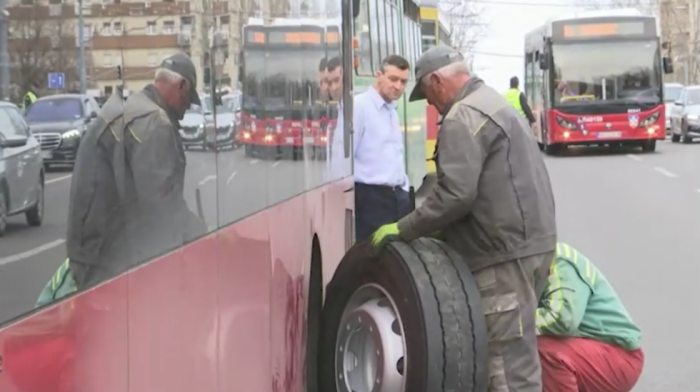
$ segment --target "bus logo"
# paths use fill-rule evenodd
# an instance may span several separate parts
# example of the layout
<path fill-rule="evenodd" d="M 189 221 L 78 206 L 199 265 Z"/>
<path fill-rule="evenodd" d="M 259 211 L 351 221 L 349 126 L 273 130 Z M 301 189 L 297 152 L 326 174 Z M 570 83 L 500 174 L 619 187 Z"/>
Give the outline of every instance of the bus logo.
<path fill-rule="evenodd" d="M 630 114 L 628 117 L 629 126 L 632 128 L 636 128 L 639 124 L 639 116 Z"/>

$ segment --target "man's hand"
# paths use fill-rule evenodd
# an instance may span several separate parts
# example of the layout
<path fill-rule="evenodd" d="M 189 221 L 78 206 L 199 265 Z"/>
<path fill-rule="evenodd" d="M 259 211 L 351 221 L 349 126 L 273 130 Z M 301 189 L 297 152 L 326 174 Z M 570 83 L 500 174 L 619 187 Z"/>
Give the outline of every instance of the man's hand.
<path fill-rule="evenodd" d="M 382 245 L 389 239 L 388 237 L 396 236 L 400 235 L 397 223 L 389 223 L 391 224 L 386 224 L 382 226 L 374 232 L 371 238 L 371 242 L 373 246 L 377 247 Z"/>

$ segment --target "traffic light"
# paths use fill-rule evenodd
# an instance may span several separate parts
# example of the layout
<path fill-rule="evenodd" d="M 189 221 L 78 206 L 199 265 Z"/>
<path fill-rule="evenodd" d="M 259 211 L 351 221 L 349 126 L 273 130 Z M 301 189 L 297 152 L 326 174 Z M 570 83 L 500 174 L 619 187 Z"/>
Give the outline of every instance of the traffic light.
<path fill-rule="evenodd" d="M 123 78 L 122 70 L 122 66 L 117 64 L 116 69 L 118 80 L 122 80 Z"/>

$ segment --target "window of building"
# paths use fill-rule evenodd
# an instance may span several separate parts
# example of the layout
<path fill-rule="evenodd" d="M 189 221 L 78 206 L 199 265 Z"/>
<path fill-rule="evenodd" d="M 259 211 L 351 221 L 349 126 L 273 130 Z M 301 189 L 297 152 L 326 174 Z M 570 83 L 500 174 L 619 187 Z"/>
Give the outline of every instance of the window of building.
<path fill-rule="evenodd" d="M 112 26 L 110 22 L 104 22 L 102 27 L 101 34 L 107 36 L 112 35 Z"/>
<path fill-rule="evenodd" d="M 148 56 L 148 65 L 152 67 L 157 65 L 158 63 L 157 59 L 157 55 L 154 53 L 149 53 Z"/>
<path fill-rule="evenodd" d="M 58 5 L 62 4 L 62 0 L 49 0 L 49 4 L 54 5 Z"/>
<path fill-rule="evenodd" d="M 106 53 L 102 55 L 103 62 L 103 66 L 106 67 L 111 67 L 112 65 L 112 56 L 110 53 Z"/>
<path fill-rule="evenodd" d="M 184 17 L 181 17 L 180 22 L 180 28 L 181 32 L 187 33 L 191 33 L 192 31 L 193 21 L 192 17 L 188 16 Z"/>
<path fill-rule="evenodd" d="M 230 18 L 227 14 L 226 16 L 222 16 L 220 19 L 219 30 L 225 32 L 229 32 Z"/>
<path fill-rule="evenodd" d="M 111 95 L 113 92 L 113 86 L 104 86 L 104 91 L 105 95 Z"/>
<path fill-rule="evenodd" d="M 149 35 L 153 35 L 157 34 L 157 30 L 156 23 L 155 21 L 148 21 L 147 24 L 146 28 L 148 36 Z"/>
<path fill-rule="evenodd" d="M 119 35 L 122 33 L 122 23 L 120 22 L 114 22 L 112 30 L 114 34 Z"/>
<path fill-rule="evenodd" d="M 165 34 L 174 34 L 175 32 L 175 30 L 174 21 L 165 21 L 163 22 L 163 26 L 162 33 Z"/>

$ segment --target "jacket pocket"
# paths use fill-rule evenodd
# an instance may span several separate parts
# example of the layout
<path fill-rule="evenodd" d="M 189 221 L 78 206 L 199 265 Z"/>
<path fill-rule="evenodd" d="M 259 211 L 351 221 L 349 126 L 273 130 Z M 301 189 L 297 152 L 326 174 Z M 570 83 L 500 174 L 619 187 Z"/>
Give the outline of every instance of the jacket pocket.
<path fill-rule="evenodd" d="M 489 342 L 506 342 L 519 339 L 523 336 L 523 330 L 518 298 L 516 293 L 510 293 L 501 295 L 482 298 L 482 303 L 487 324 L 489 337 Z"/>

